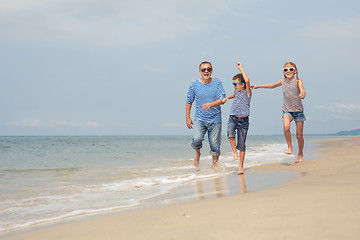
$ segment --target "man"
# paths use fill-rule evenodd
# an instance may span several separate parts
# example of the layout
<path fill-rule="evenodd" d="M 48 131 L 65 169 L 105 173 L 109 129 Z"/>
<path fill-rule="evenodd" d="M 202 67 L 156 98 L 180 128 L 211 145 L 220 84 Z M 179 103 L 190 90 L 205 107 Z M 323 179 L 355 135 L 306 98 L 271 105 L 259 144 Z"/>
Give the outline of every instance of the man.
<path fill-rule="evenodd" d="M 211 77 L 213 70 L 212 66 L 210 62 L 202 62 L 199 66 L 199 72 L 202 77 L 192 82 L 187 93 L 186 104 L 186 126 L 190 129 L 194 128 L 194 135 L 192 141 L 192 146 L 195 150 L 196 154 L 192 164 L 196 167 L 199 167 L 200 155 L 201 155 L 200 151 L 205 134 L 208 133 L 209 144 L 210 146 L 210 151 L 213 161 L 212 168 L 216 167 L 220 155 L 221 135 L 222 120 L 221 117 L 221 105 L 223 104 L 223 100 L 226 96 L 222 83 L 219 79 Z M 190 116 L 193 101 L 196 101 L 195 121 L 193 122 Z"/>

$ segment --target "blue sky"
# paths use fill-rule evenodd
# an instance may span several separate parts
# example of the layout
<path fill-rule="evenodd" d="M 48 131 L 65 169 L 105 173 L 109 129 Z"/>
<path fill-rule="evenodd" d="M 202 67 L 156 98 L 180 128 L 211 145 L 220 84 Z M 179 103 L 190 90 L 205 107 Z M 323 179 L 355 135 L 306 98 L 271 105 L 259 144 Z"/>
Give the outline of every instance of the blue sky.
<path fill-rule="evenodd" d="M 199 77 L 198 64 L 205 60 L 213 62 L 214 76 L 222 81 L 228 96 L 232 93 L 231 79 L 237 72 L 235 61 L 241 61 L 253 85 L 276 82 L 282 77 L 283 62 L 292 61 L 297 64 L 307 95 L 304 104 L 306 118 L 304 133 L 329 133 L 360 128 L 359 65 L 360 43 L 360 2 L 355 0 L 331 1 L 304 1 L 227 0 L 223 1 L 183 0 L 165 1 L 123 0 L 0 0 L 0 61 L 1 65 L 0 112 L 0 135 L 72 135 L 193 134 L 185 126 L 185 97 L 190 83 Z M 281 117 L 282 95 L 281 88 L 271 90 L 265 89 L 254 90 L 251 106 L 250 134 L 282 134 L 282 121 Z M 231 101 L 223 106 L 223 129 L 225 133 Z"/>

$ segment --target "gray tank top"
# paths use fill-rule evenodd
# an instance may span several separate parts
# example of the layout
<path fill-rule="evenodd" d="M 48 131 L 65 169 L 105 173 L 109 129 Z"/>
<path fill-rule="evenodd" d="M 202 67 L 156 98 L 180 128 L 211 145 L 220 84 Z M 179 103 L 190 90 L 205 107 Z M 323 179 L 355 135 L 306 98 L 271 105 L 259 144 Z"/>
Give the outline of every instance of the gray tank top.
<path fill-rule="evenodd" d="M 283 93 L 283 111 L 286 112 L 300 112 L 304 111 L 304 109 L 301 100 L 299 96 L 300 92 L 297 82 L 296 78 L 289 82 L 285 79 L 284 79 L 282 83 Z"/>

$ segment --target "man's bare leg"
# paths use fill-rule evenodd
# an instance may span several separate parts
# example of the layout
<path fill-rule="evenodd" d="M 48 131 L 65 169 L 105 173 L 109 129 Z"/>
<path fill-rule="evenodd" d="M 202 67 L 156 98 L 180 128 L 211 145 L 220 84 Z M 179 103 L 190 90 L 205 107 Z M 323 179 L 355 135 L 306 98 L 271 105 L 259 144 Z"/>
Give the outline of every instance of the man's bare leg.
<path fill-rule="evenodd" d="M 219 161 L 219 156 L 212 156 L 213 161 L 212 166 L 212 168 L 216 168 L 217 167 L 218 159 Z"/>
<path fill-rule="evenodd" d="M 200 149 L 195 149 L 195 151 L 196 153 L 193 161 L 193 165 L 196 167 L 200 166 L 199 165 L 199 163 L 201 152 L 200 154 Z"/>

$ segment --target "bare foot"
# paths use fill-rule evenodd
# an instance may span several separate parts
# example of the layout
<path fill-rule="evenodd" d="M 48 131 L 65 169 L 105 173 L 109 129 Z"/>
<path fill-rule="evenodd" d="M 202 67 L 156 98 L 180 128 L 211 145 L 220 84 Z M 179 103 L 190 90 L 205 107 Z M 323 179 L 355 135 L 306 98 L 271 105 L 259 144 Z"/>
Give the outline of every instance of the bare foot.
<path fill-rule="evenodd" d="M 200 166 L 199 165 L 200 156 L 200 152 L 198 151 L 196 151 L 196 154 L 193 161 L 193 165 L 196 167 Z"/>
<path fill-rule="evenodd" d="M 238 153 L 237 152 L 235 153 L 234 151 L 233 159 L 234 161 L 238 160 Z"/>
<path fill-rule="evenodd" d="M 289 147 L 287 151 L 286 150 L 285 154 L 292 154 L 292 147 Z"/>
<path fill-rule="evenodd" d="M 213 169 L 217 167 L 218 160 L 213 160 L 212 167 L 211 168 Z"/>
<path fill-rule="evenodd" d="M 298 154 L 298 157 L 296 161 L 295 162 L 295 163 L 299 163 L 303 162 L 303 154 Z"/>
<path fill-rule="evenodd" d="M 212 156 L 213 163 L 212 164 L 212 169 L 215 169 L 217 166 L 219 158 L 219 156 Z"/>
<path fill-rule="evenodd" d="M 239 169 L 237 174 L 239 175 L 244 174 L 244 172 L 243 168 L 239 166 Z"/>

